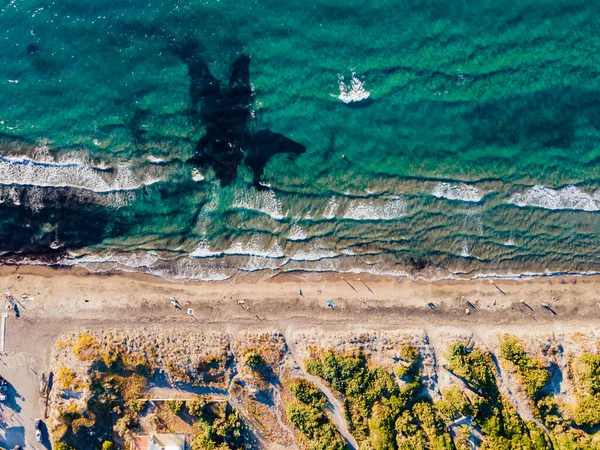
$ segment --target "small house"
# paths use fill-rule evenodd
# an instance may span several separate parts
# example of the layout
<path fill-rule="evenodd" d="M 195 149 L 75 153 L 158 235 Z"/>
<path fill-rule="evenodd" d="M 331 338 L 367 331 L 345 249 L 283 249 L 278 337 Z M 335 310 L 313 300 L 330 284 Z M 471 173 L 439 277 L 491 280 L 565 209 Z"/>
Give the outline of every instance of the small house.
<path fill-rule="evenodd" d="M 186 443 L 186 434 L 162 433 L 152 433 L 154 434 L 143 436 L 133 436 L 131 444 L 131 450 L 187 450 Z"/>

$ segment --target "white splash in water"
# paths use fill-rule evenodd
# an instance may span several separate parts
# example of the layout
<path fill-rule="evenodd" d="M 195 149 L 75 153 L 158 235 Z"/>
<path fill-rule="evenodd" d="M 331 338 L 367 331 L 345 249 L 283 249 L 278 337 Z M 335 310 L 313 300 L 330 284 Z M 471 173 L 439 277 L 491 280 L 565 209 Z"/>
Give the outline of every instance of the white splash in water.
<path fill-rule="evenodd" d="M 344 76 L 340 76 L 339 79 L 338 84 L 340 92 L 338 96 L 332 95 L 346 104 L 354 102 L 359 102 L 365 100 L 370 97 L 370 92 L 364 88 L 364 83 L 353 70 L 351 77 L 350 82 L 346 82 Z"/>
<path fill-rule="evenodd" d="M 160 164 L 164 163 L 164 159 L 163 158 L 159 158 L 152 155 L 148 155 L 147 157 L 148 161 L 152 164 Z"/>
<path fill-rule="evenodd" d="M 205 178 L 204 176 L 198 169 L 194 168 L 191 173 L 192 175 L 192 179 L 197 182 L 203 181 Z"/>

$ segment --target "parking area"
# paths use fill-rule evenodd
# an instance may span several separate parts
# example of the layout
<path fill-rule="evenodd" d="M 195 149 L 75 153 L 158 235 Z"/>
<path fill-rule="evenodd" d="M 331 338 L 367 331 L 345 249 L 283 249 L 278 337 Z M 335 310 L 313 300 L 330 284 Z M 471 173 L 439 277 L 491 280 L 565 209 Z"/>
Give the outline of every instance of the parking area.
<path fill-rule="evenodd" d="M 41 359 L 33 354 L 4 352 L 0 354 L 0 374 L 7 382 L 8 389 L 1 394 L 6 394 L 8 398 L 0 404 L 0 446 L 7 449 L 12 449 L 19 445 L 24 449 L 32 449 L 39 450 L 51 448 L 48 439 L 48 433 L 43 420 L 44 404 L 39 392 Z M 35 422 L 36 418 L 42 418 L 42 423 L 40 427 L 42 432 L 43 442 L 39 443 L 36 439 Z"/>

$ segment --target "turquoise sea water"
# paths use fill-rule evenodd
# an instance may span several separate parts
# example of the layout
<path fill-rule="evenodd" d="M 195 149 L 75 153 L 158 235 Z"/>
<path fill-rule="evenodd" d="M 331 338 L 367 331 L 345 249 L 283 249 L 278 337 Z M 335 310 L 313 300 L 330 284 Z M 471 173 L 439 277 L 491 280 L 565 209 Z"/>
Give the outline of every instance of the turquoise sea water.
<path fill-rule="evenodd" d="M 164 276 L 198 279 L 223 279 L 241 271 L 349 271 L 432 277 L 485 274 L 513 274 L 600 270 L 600 32 L 597 1 L 378 1 L 368 2 L 323 0 L 293 1 L 59 1 L 9 0 L 0 8 L 0 248 L 6 260 L 82 265 L 99 270 L 138 270 Z M 340 76 L 345 87 L 353 80 L 371 94 L 366 100 L 345 105 L 340 99 Z"/>

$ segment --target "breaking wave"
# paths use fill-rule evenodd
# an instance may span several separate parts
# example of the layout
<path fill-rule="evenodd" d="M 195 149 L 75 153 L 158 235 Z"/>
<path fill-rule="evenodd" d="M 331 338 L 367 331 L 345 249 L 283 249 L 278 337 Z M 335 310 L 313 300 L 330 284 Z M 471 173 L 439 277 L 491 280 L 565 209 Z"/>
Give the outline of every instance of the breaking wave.
<path fill-rule="evenodd" d="M 141 178 L 135 175 L 131 168 L 125 165 L 120 165 L 112 169 L 94 167 L 74 161 L 70 162 L 42 162 L 27 158 L 0 157 L 0 184 L 9 185 L 17 185 L 47 187 L 66 187 L 83 189 L 99 193 L 132 190 L 154 183 L 160 180 L 151 178 Z"/>
<path fill-rule="evenodd" d="M 343 218 L 353 220 L 394 220 L 402 217 L 407 214 L 407 203 L 403 197 L 397 196 L 386 201 L 373 199 L 356 199 L 349 202 L 344 213 Z"/>
<path fill-rule="evenodd" d="M 455 200 L 467 202 L 479 202 L 483 197 L 483 192 L 478 188 L 464 184 L 452 184 L 445 182 L 440 182 L 435 187 L 431 194 L 438 198 L 445 198 L 451 200 Z"/>
<path fill-rule="evenodd" d="M 523 194 L 517 193 L 513 194 L 508 202 L 518 206 L 523 207 L 531 206 L 554 210 L 566 209 L 588 211 L 599 211 L 598 200 L 574 186 L 568 186 L 562 189 L 557 190 L 541 185 L 536 185 Z"/>
<path fill-rule="evenodd" d="M 233 207 L 243 209 L 258 211 L 267 215 L 277 220 L 280 220 L 284 218 L 281 201 L 277 198 L 275 192 L 272 190 L 259 191 L 255 189 L 249 188 L 248 189 L 236 191 L 235 197 L 233 201 Z"/>

